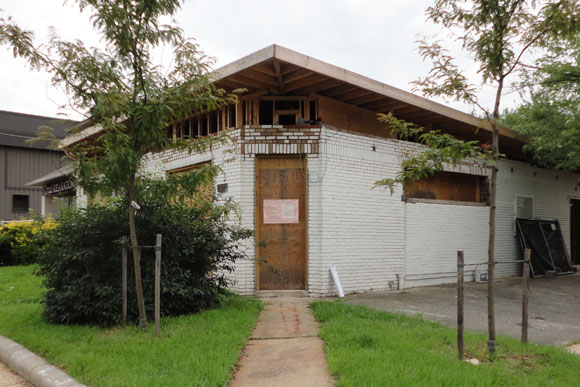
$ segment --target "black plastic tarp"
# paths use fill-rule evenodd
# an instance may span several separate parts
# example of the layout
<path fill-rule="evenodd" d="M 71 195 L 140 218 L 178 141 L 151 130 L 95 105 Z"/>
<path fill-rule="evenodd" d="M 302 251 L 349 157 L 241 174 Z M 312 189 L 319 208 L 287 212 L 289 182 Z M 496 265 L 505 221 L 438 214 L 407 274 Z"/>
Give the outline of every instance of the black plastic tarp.
<path fill-rule="evenodd" d="M 517 234 L 523 257 L 523 253 L 526 248 L 531 248 L 531 273 L 533 277 L 545 275 L 546 271 L 556 271 L 556 273 L 566 273 L 572 270 L 569 257 L 558 221 L 553 220 L 527 219 L 519 218 L 516 221 Z"/>

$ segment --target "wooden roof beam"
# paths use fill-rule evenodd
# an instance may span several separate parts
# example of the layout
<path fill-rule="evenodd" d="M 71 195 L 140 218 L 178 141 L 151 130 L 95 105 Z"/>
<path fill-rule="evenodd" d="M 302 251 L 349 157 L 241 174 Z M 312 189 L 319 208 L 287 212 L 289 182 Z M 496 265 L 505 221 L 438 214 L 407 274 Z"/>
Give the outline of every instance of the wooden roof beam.
<path fill-rule="evenodd" d="M 334 98 L 335 96 L 340 94 L 346 92 L 358 89 L 356 86 L 349 84 L 342 83 L 330 89 L 324 91 L 323 95 L 330 98 Z"/>
<path fill-rule="evenodd" d="M 369 110 L 377 111 L 376 110 L 377 108 L 381 108 L 383 106 L 395 103 L 401 103 L 397 101 L 385 96 L 383 96 L 383 98 L 378 100 L 375 102 L 368 103 L 362 104 L 359 107 Z"/>
<path fill-rule="evenodd" d="M 359 105 L 365 104 L 370 102 L 374 102 L 384 98 L 385 97 L 379 94 L 370 92 L 370 94 L 359 97 L 354 98 L 344 101 L 345 102 L 351 104 L 356 105 L 360 107 Z"/>
<path fill-rule="evenodd" d="M 281 72 L 280 63 L 278 60 L 274 60 L 274 68 L 276 76 L 276 78 L 279 90 L 281 95 L 285 94 L 284 88 L 284 84 L 282 80 L 282 76 Z"/>
<path fill-rule="evenodd" d="M 305 69 L 300 68 L 296 68 L 296 70 L 286 74 L 281 73 L 282 78 L 282 82 L 285 84 L 293 82 L 314 74 L 313 72 Z"/>
<path fill-rule="evenodd" d="M 253 87 L 257 89 L 265 89 L 269 86 L 273 86 L 272 85 L 266 84 L 261 82 L 247 77 L 240 74 L 235 74 L 237 75 L 231 76 L 227 79 L 229 80 L 238 83 L 241 85 L 244 85 Z"/>
<path fill-rule="evenodd" d="M 268 61 L 263 63 L 258 64 L 252 67 L 255 70 L 259 72 L 269 76 L 274 77 L 276 76 L 274 69 L 272 68 L 273 60 L 272 61 Z"/>
<path fill-rule="evenodd" d="M 232 89 L 239 89 L 243 88 L 248 90 L 249 92 L 253 92 L 257 89 L 248 85 L 244 85 L 243 83 L 238 82 L 228 79 L 223 79 L 218 82 L 217 81 L 217 85 L 223 85 Z"/>
<path fill-rule="evenodd" d="M 336 86 L 340 81 L 334 79 L 330 79 L 326 78 L 328 79 L 323 79 L 319 82 L 310 86 L 304 88 L 298 89 L 293 92 L 294 95 L 301 95 L 308 96 L 314 93 Z"/>
<path fill-rule="evenodd" d="M 387 113 L 392 111 L 395 109 L 400 109 L 409 106 L 408 104 L 402 102 L 396 101 L 391 101 L 391 102 L 380 104 L 382 105 L 377 105 L 372 109 L 371 110 L 378 112 Z"/>
<path fill-rule="evenodd" d="M 368 95 L 372 93 L 372 92 L 367 90 L 358 88 L 354 90 L 336 95 L 334 98 L 340 100 L 341 102 L 345 102 L 350 99 Z"/>
<path fill-rule="evenodd" d="M 315 73 L 313 73 L 302 79 L 289 83 L 285 84 L 285 89 L 286 93 L 306 87 L 311 86 L 324 80 L 328 78 Z"/>
<path fill-rule="evenodd" d="M 250 79 L 254 79 L 272 86 L 278 86 L 278 82 L 275 77 L 270 76 L 251 69 L 249 69 L 239 74 L 242 76 L 246 77 Z"/>
<path fill-rule="evenodd" d="M 390 111 L 392 111 L 394 115 L 398 117 L 399 115 L 421 111 L 423 111 L 424 110 L 420 108 L 415 106 L 409 105 L 406 106 L 394 108 L 388 110 L 380 111 L 383 113 L 387 113 Z"/>

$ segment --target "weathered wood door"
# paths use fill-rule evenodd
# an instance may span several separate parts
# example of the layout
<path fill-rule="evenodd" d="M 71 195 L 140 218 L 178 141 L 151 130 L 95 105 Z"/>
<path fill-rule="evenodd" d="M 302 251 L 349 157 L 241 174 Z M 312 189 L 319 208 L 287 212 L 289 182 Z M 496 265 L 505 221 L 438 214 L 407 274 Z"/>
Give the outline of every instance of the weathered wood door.
<path fill-rule="evenodd" d="M 307 225 L 306 202 L 306 181 L 305 177 L 306 163 L 306 158 L 294 156 L 288 157 L 274 157 L 258 156 L 256 162 L 256 209 L 257 239 L 267 244 L 258 248 L 258 290 L 288 290 L 305 289 L 306 279 Z"/>

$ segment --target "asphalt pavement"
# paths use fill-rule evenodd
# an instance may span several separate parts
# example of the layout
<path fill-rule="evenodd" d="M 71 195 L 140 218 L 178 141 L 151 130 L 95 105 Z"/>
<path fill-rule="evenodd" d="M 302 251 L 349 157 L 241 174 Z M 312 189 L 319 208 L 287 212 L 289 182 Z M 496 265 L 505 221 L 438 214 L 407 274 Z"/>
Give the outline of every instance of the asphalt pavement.
<path fill-rule="evenodd" d="M 573 343 L 580 343 L 580 272 L 572 275 L 564 275 L 553 278 L 530 279 L 529 314 L 529 341 L 544 344 L 562 346 Z M 346 302 L 350 304 L 361 304 L 377 309 L 414 315 L 421 314 L 425 319 L 439 322 L 452 327 L 456 327 L 457 317 L 457 289 L 455 284 L 438 286 L 415 288 L 396 291 L 366 293 L 348 296 Z M 496 330 L 498 334 L 508 335 L 519 339 L 521 334 L 522 298 L 522 281 L 520 277 L 501 278 L 495 281 L 495 304 Z M 465 284 L 465 330 L 487 332 L 487 284 L 470 282 Z"/>

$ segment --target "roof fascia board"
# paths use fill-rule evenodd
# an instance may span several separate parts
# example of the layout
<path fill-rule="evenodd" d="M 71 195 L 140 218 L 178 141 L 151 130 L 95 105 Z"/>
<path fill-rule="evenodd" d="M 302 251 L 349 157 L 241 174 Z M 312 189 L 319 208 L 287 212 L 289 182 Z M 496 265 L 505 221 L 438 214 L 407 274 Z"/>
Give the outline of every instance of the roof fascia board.
<path fill-rule="evenodd" d="M 81 141 L 85 139 L 102 131 L 102 126 L 98 124 L 86 128 L 76 133 L 69 135 L 59 142 L 59 149 L 64 148 Z"/>
<path fill-rule="evenodd" d="M 211 80 L 217 81 L 249 68 L 253 66 L 273 58 L 275 57 L 275 49 L 280 46 L 270 45 L 260 50 L 241 58 L 214 71 L 209 74 Z"/>

